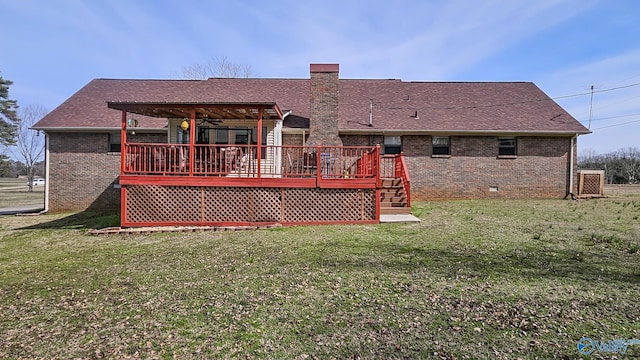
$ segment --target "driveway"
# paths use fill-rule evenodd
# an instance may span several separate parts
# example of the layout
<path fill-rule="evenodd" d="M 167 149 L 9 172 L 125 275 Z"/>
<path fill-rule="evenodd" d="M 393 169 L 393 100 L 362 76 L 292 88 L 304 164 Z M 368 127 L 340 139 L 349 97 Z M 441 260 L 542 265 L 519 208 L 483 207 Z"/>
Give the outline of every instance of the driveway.
<path fill-rule="evenodd" d="M 12 215 L 26 213 L 36 213 L 41 211 L 44 210 L 44 206 L 42 204 L 38 204 L 36 205 L 26 205 L 11 207 L 4 208 L 0 208 L 0 215 Z"/>

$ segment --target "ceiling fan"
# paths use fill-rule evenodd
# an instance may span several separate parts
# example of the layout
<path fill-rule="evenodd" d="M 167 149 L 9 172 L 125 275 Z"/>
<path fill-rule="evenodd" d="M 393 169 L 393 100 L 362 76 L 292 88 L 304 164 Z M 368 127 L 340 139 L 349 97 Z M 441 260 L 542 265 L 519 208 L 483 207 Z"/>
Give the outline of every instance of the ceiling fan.
<path fill-rule="evenodd" d="M 207 117 L 203 117 L 205 118 L 197 119 L 199 122 L 198 126 L 199 125 L 203 125 L 206 123 L 212 125 L 218 125 L 222 123 L 222 120 L 215 119 L 211 119 Z"/>

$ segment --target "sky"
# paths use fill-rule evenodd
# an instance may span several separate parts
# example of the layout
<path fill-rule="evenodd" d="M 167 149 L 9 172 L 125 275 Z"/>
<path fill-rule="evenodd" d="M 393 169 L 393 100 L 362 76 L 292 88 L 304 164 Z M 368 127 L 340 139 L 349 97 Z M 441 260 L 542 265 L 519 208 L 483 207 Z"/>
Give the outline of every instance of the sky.
<path fill-rule="evenodd" d="M 391 78 L 407 81 L 532 81 L 593 132 L 578 139 L 579 153 L 602 154 L 629 147 L 640 147 L 640 0 L 397 0 L 393 1 L 275 0 L 0 0 L 1 23 L 0 76 L 15 83 L 10 88 L 10 95 L 20 106 L 37 105 L 52 110 L 94 78 L 168 79 L 178 78 L 182 68 L 196 64 L 205 64 L 221 58 L 251 67 L 253 76 L 271 78 L 309 78 L 309 63 L 340 63 L 340 78 L 364 79 Z"/>

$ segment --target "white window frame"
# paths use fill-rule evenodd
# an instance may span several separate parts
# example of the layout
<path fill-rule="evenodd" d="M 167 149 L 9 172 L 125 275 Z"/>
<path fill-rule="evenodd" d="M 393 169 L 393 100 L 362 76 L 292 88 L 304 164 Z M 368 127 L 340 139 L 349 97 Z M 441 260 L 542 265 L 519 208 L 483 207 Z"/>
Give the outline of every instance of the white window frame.
<path fill-rule="evenodd" d="M 432 136 L 432 155 L 437 156 L 451 156 L 451 138 L 447 136 L 448 137 L 440 136 Z"/>
<path fill-rule="evenodd" d="M 513 157 L 517 156 L 517 137 L 498 137 L 498 157 Z"/>
<path fill-rule="evenodd" d="M 383 140 L 384 150 L 384 154 L 400 154 L 402 151 L 402 137 L 400 136 L 384 136 L 384 142 Z"/>

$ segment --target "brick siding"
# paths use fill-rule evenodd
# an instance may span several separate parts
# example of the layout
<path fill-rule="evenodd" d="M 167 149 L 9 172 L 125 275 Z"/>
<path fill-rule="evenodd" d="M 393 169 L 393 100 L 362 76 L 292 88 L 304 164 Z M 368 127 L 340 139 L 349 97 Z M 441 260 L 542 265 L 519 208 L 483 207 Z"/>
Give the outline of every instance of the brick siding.
<path fill-rule="evenodd" d="M 451 157 L 432 157 L 431 136 L 402 136 L 402 145 L 411 180 L 411 197 L 416 200 L 491 198 L 564 198 L 569 192 L 569 158 L 571 141 L 570 137 L 517 137 L 517 156 L 513 158 L 498 158 L 498 138 L 494 136 L 451 136 Z M 380 144 L 383 150 L 383 136 L 360 136 L 348 135 L 342 137 L 345 146 L 364 146 Z M 577 159 L 577 143 L 574 143 L 574 164 Z M 577 171 L 574 166 L 574 190 Z M 497 191 L 489 190 L 497 187 Z"/>
<path fill-rule="evenodd" d="M 369 146 L 382 145 L 384 140 L 384 136 L 370 135 L 372 136 L 367 135 L 361 136 L 363 135 L 342 135 L 341 138 L 343 142 L 344 146 Z"/>
<path fill-rule="evenodd" d="M 416 200 L 439 199 L 508 198 L 564 198 L 569 190 L 569 158 L 571 141 L 569 137 L 517 137 L 517 156 L 513 158 L 498 158 L 498 137 L 490 136 L 479 136 L 469 137 L 455 136 L 451 137 L 451 157 L 432 157 L 431 138 L 427 136 L 404 136 L 403 147 L 411 179 L 411 197 Z"/>
<path fill-rule="evenodd" d="M 120 172 L 120 153 L 108 153 L 109 133 L 48 133 L 49 145 L 49 212 L 92 210 L 115 210 L 120 208 L 120 189 L 114 188 Z M 129 136 L 130 141 L 141 142 L 167 142 L 166 134 L 137 134 Z"/>
<path fill-rule="evenodd" d="M 285 146 L 302 146 L 303 144 L 302 134 L 282 134 L 282 144 Z"/>

